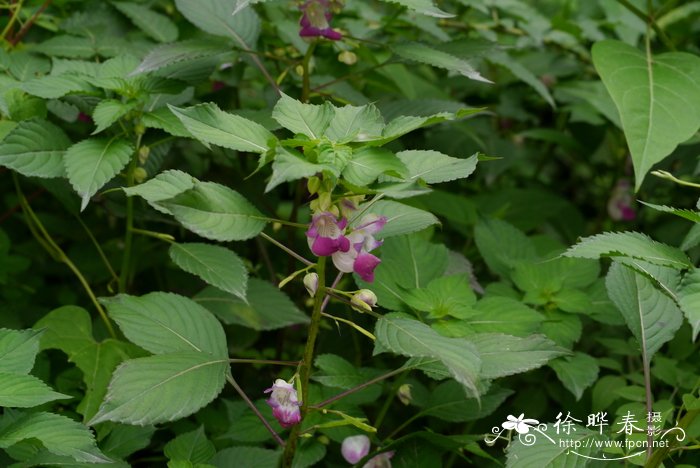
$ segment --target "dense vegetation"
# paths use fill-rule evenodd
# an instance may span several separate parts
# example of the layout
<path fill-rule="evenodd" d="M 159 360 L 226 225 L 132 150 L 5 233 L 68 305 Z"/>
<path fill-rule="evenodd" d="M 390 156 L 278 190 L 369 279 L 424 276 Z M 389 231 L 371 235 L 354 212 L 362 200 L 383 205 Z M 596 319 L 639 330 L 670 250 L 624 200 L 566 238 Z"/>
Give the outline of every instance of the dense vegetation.
<path fill-rule="evenodd" d="M 278 466 L 455 467 L 699 466 L 700 442 L 700 289 L 699 250 L 700 2 L 669 0 L 392 0 L 388 1 L 172 0 L 4 0 L 0 10 L 0 466 L 272 467 Z"/>

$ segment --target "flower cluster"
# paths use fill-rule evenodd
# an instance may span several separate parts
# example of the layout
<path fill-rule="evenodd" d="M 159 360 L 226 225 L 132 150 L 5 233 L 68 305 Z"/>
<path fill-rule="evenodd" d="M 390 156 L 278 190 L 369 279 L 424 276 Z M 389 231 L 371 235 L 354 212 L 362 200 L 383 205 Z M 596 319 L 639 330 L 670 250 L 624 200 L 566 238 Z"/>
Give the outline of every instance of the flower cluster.
<path fill-rule="evenodd" d="M 349 436 L 343 440 L 341 447 L 341 452 L 343 457 L 348 463 L 355 464 L 363 458 L 369 453 L 370 445 L 370 440 L 366 435 Z M 363 468 L 391 468 L 391 460 L 395 452 L 392 451 L 388 452 L 384 452 L 375 456 L 363 465 Z"/>
<path fill-rule="evenodd" d="M 299 423 L 301 419 L 300 408 L 301 403 L 298 400 L 297 393 L 294 386 L 281 379 L 277 379 L 271 388 L 266 389 L 264 393 L 271 393 L 270 397 L 267 402 L 273 410 L 273 415 L 278 421 L 282 427 L 287 428 Z"/>
<path fill-rule="evenodd" d="M 348 223 L 345 217 L 338 220 L 333 213 L 326 211 L 314 215 L 310 226 L 306 233 L 311 251 L 318 256 L 331 256 L 334 264 L 339 271 L 346 273 L 356 272 L 363 281 L 370 282 L 374 281 L 374 271 L 381 261 L 369 252 L 380 246 L 382 242 L 373 237 L 383 228 L 387 221 L 386 217 L 373 214 L 365 215 L 355 227 L 346 235 L 345 231 Z"/>
<path fill-rule="evenodd" d="M 300 8 L 303 14 L 300 23 L 301 28 L 299 33 L 301 37 L 324 37 L 331 40 L 338 40 L 342 39 L 342 34 L 330 27 L 330 21 L 332 18 L 332 6 L 330 0 L 307 0 Z"/>

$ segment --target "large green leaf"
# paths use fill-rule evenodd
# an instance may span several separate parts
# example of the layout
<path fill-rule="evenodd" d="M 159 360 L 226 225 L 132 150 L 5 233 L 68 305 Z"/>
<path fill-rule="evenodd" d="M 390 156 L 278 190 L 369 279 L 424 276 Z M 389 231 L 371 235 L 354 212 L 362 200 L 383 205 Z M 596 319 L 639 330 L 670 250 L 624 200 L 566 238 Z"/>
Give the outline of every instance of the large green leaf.
<path fill-rule="evenodd" d="M 245 446 L 237 446 L 223 449 L 214 456 L 211 462 L 216 468 L 228 468 L 234 466 L 238 468 L 265 468 L 277 466 L 282 454 L 281 451 L 275 451 L 259 447 Z"/>
<path fill-rule="evenodd" d="M 489 83 L 492 82 L 485 78 L 466 61 L 455 56 L 432 47 L 426 44 L 415 42 L 394 45 L 393 49 L 396 54 L 404 58 L 437 67 L 457 72 L 473 80 Z"/>
<path fill-rule="evenodd" d="M 658 265 L 671 267 L 679 269 L 684 269 L 692 266 L 687 256 L 679 249 L 655 241 L 644 234 L 636 232 L 617 232 L 613 233 L 605 233 L 581 239 L 579 243 L 569 248 L 563 255 L 568 257 L 597 258 L 604 256 L 614 257 L 619 256 L 634 258 Z"/>
<path fill-rule="evenodd" d="M 26 374 L 30 372 L 33 368 L 36 355 L 39 351 L 39 340 L 42 334 L 42 330 L 18 330 L 0 329 L 0 372 Z"/>
<path fill-rule="evenodd" d="M 54 391 L 43 382 L 37 378 L 31 375 L 15 374 L 0 372 L 0 406 L 5 407 L 18 407 L 25 408 L 37 406 L 47 402 L 59 399 L 68 399 L 72 396 L 59 393 Z"/>
<path fill-rule="evenodd" d="M 65 151 L 71 144 L 70 140 L 61 129 L 48 121 L 40 120 L 26 120 L 18 123 L 7 135 L 0 146 L 0 165 L 10 168 L 26 176 L 31 176 L 48 178 L 53 177 L 64 177 L 65 171 L 63 156 Z"/>
<path fill-rule="evenodd" d="M 468 177 L 475 170 L 478 160 L 478 155 L 473 155 L 468 158 L 453 158 L 437 151 L 429 150 L 408 150 L 397 153 L 398 158 L 408 167 L 410 180 L 422 179 L 429 184 L 445 182 Z"/>
<path fill-rule="evenodd" d="M 552 108 L 557 108 L 554 100 L 547 87 L 540 78 L 514 58 L 502 51 L 490 51 L 486 56 L 487 60 L 495 64 L 503 67 L 510 71 L 516 77 L 527 84 L 539 94 Z"/>
<path fill-rule="evenodd" d="M 435 114 L 417 116 L 411 115 L 401 115 L 390 121 L 384 128 L 381 137 L 373 138 L 368 135 L 363 141 L 375 146 L 381 146 L 417 129 L 452 120 L 465 117 L 479 113 L 483 109 L 473 108 L 462 108 L 454 112 L 442 112 Z"/>
<path fill-rule="evenodd" d="M 540 334 L 523 338 L 504 334 L 488 334 L 484 333 L 473 335 L 468 338 L 475 348 L 481 358 L 482 366 L 480 377 L 486 379 L 492 379 L 524 372 L 542 366 L 552 359 L 568 352 Z"/>
<path fill-rule="evenodd" d="M 328 127 L 335 113 L 334 108 L 328 101 L 321 105 L 316 105 L 303 103 L 292 98 L 283 93 L 273 109 L 272 117 L 281 125 L 296 134 L 302 134 L 307 136 L 312 139 L 319 139 Z"/>
<path fill-rule="evenodd" d="M 156 424 L 185 417 L 197 411 L 210 402 L 217 396 L 224 386 L 226 373 L 229 369 L 228 358 L 215 357 L 206 353 L 192 351 L 158 355 L 130 360 L 119 366 L 114 374 L 106 397 L 99 411 L 87 424 L 93 425 L 106 421 L 112 421 L 140 425 Z"/>
<path fill-rule="evenodd" d="M 342 174 L 347 181 L 357 186 L 365 186 L 370 184 L 376 180 L 381 174 L 388 174 L 397 177 L 404 177 L 408 175 L 408 171 L 404 163 L 395 154 L 388 150 L 382 148 L 372 147 L 367 147 L 356 151 L 348 162 Z"/>
<path fill-rule="evenodd" d="M 441 223 L 432 213 L 394 201 L 381 200 L 371 205 L 367 212 L 387 217 L 387 222 L 383 229 L 376 236 L 383 238 L 408 234 L 422 230 L 432 225 Z"/>
<path fill-rule="evenodd" d="M 197 429 L 180 435 L 166 444 L 163 449 L 164 454 L 171 460 L 184 461 L 192 462 L 192 464 L 206 463 L 215 455 L 216 451 L 213 443 L 207 439 L 203 425 Z"/>
<path fill-rule="evenodd" d="M 233 39 L 244 49 L 252 49 L 260 30 L 260 20 L 251 8 L 247 8 L 233 15 L 235 7 L 233 2 L 229 0 L 176 0 L 175 4 L 178 10 L 191 22 L 204 31 L 208 33 Z"/>
<path fill-rule="evenodd" d="M 268 183 L 265 188 L 265 192 L 268 192 L 282 183 L 309 177 L 326 170 L 336 171 L 331 166 L 324 164 L 316 164 L 308 161 L 303 155 L 296 151 L 287 149 L 280 146 L 276 148 L 275 157 L 272 166 L 272 175 Z"/>
<path fill-rule="evenodd" d="M 201 39 L 194 39 L 166 44 L 162 44 L 154 48 L 145 56 L 140 64 L 132 73 L 133 75 L 155 71 L 180 63 L 193 61 L 205 57 L 216 55 L 223 53 L 230 52 L 230 48 L 223 40 Z"/>
<path fill-rule="evenodd" d="M 199 243 L 172 244 L 169 250 L 170 257 L 181 269 L 198 276 L 208 283 L 222 290 L 244 299 L 246 295 L 248 276 L 247 271 L 240 257 L 233 251 L 221 246 Z"/>
<path fill-rule="evenodd" d="M 111 2 L 117 9 L 126 16 L 139 28 L 154 40 L 161 42 L 171 42 L 176 40 L 178 35 L 178 31 L 177 27 L 168 17 L 154 11 L 140 4 L 129 2 Z"/>
<path fill-rule="evenodd" d="M 581 352 L 577 352 L 572 356 L 564 356 L 553 360 L 548 363 L 549 367 L 555 370 L 557 376 L 564 386 L 579 400 L 583 395 L 584 390 L 594 384 L 598 378 L 599 368 L 596 359 L 589 355 Z"/>
<path fill-rule="evenodd" d="M 194 300 L 213 313 L 226 324 L 235 324 L 258 330 L 271 330 L 295 324 L 308 323 L 308 317 L 296 307 L 289 297 L 273 285 L 268 282 L 255 278 L 250 278 L 245 299 L 233 295 L 215 288 L 206 288 L 194 297 Z"/>
<path fill-rule="evenodd" d="M 129 162 L 134 150 L 133 146 L 127 141 L 123 139 L 90 138 L 75 144 L 66 151 L 65 158 L 66 171 L 71 185 L 82 198 L 81 211 L 85 209 L 91 197 L 106 183 L 122 170 Z"/>
<path fill-rule="evenodd" d="M 504 278 L 509 278 L 514 268 L 520 263 L 533 261 L 536 257 L 536 251 L 533 243 L 524 233 L 505 221 L 497 219 L 486 219 L 479 222 L 475 228 L 475 243 L 489 268 Z"/>
<path fill-rule="evenodd" d="M 85 58 L 89 58 L 97 54 L 95 42 L 89 38 L 70 35 L 55 35 L 47 40 L 33 47 L 32 49 L 53 57 Z"/>
<path fill-rule="evenodd" d="M 463 422 L 472 421 L 483 418 L 494 412 L 507 398 L 514 393 L 512 390 L 493 386 L 478 400 L 474 398 L 467 398 L 461 386 L 454 381 L 448 380 L 435 387 L 430 393 L 425 407 L 421 410 L 421 414 L 436 417 L 446 421 L 455 422 Z"/>
<path fill-rule="evenodd" d="M 628 326 L 637 340 L 647 361 L 650 361 L 654 354 L 663 344 L 672 339 L 682 323 L 682 314 L 673 300 L 655 286 L 653 281 L 618 262 L 614 262 L 611 267 L 606 277 L 606 286 L 610 297 L 622 314 Z"/>
<path fill-rule="evenodd" d="M 242 195 L 220 184 L 208 182 L 196 182 L 194 187 L 172 198 L 159 202 L 167 210 L 186 228 L 199 235 L 206 238 L 219 241 L 246 240 L 259 234 L 268 220 L 251 204 Z"/>
<path fill-rule="evenodd" d="M 592 57 L 595 66 L 619 111 L 635 169 L 635 187 L 639 189 L 649 169 L 674 151 L 676 147 L 697 132 L 700 126 L 700 58 L 689 53 L 673 52 L 652 56 L 649 49 L 645 52 L 619 41 L 605 40 L 595 44 L 592 49 Z"/>
<path fill-rule="evenodd" d="M 98 104 L 95 108 L 92 116 L 97 128 L 92 132 L 95 134 L 102 132 L 129 112 L 136 105 L 133 103 L 126 103 L 113 99 L 105 99 Z"/>
<path fill-rule="evenodd" d="M 181 193 L 193 188 L 197 179 L 182 171 L 176 170 L 167 170 L 142 184 L 130 187 L 124 187 L 123 189 L 127 196 L 132 196 L 136 195 L 143 198 L 156 210 L 166 213 L 171 213 L 157 203 L 159 202 L 170 199 Z"/>
<path fill-rule="evenodd" d="M 374 355 L 389 351 L 397 354 L 410 357 L 419 357 L 436 358 L 446 366 L 453 378 L 463 386 L 468 395 L 478 397 L 477 381 L 480 376 L 481 360 L 477 348 L 469 341 L 456 338 L 449 338 L 442 336 L 425 324 L 401 314 L 392 313 L 384 316 L 377 321 L 374 333 L 376 337 Z"/>
<path fill-rule="evenodd" d="M 100 300 L 107 308 L 109 314 L 115 321 L 129 340 L 152 353 L 161 354 L 179 352 L 198 352 L 207 354 L 224 360 L 228 355 L 225 335 L 221 325 L 212 314 L 200 305 L 186 297 L 164 292 L 154 292 L 139 297 L 122 294 Z"/>
<path fill-rule="evenodd" d="M 97 449 L 93 435 L 87 427 L 67 417 L 55 414 L 43 412 L 36 413 L 14 413 L 11 417 L 6 413 L 0 420 L 0 448 L 7 448 L 22 440 L 31 439 L 38 439 L 48 451 L 54 454 L 68 456 L 80 462 L 93 463 L 106 463 L 112 461 Z"/>
<path fill-rule="evenodd" d="M 56 99 L 71 93 L 82 91 L 92 91 L 93 87 L 89 83 L 84 77 L 73 75 L 64 75 L 58 76 L 48 75 L 28 80 L 21 85 L 21 89 L 29 94 L 46 99 Z"/>
<path fill-rule="evenodd" d="M 700 269 L 694 268 L 683 277 L 680 289 L 678 292 L 679 301 L 679 305 L 691 326 L 693 331 L 693 341 L 696 340 L 700 331 Z"/>
<path fill-rule="evenodd" d="M 508 446 L 506 468 L 530 468 L 534 467 L 551 468 L 584 468 L 590 465 L 590 457 L 597 455 L 601 449 L 596 446 L 596 442 L 602 443 L 606 438 L 598 433 L 577 425 L 573 426 L 568 433 L 553 424 L 547 424 L 547 428 L 543 430 L 543 434 L 531 431 L 532 439 L 522 436 L 518 437 Z M 572 453 L 572 444 L 579 446 L 575 450 L 576 454 Z"/>
<path fill-rule="evenodd" d="M 384 126 L 384 121 L 378 109 L 372 104 L 361 106 L 352 106 L 348 105 L 336 108 L 332 119 L 324 134 L 332 141 L 343 143 L 351 141 L 363 141 L 368 139 L 381 137 Z"/>
<path fill-rule="evenodd" d="M 383 0 L 385 1 L 403 6 L 409 9 L 425 15 L 440 18 L 449 18 L 454 16 L 454 15 L 443 11 L 436 7 L 434 3 L 430 0 Z"/>
<path fill-rule="evenodd" d="M 169 106 L 171 111 L 176 115 L 191 134 L 205 144 L 212 144 L 241 151 L 263 153 L 269 149 L 271 142 L 276 140 L 273 134 L 259 124 L 239 116 L 221 111 L 214 103 L 208 103 L 186 108 L 180 108 Z"/>

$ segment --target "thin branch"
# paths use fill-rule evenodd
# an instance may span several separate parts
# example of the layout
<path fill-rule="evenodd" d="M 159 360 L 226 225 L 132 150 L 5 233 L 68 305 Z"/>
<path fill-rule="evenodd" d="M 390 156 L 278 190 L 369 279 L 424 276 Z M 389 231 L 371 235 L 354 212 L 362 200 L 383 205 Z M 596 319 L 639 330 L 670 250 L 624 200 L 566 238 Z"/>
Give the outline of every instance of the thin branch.
<path fill-rule="evenodd" d="M 255 414 L 260 420 L 265 427 L 271 434 L 280 446 L 284 447 L 285 443 L 283 439 L 276 432 L 243 390 L 237 383 L 233 377 L 229 374 L 227 374 L 226 378 L 249 407 Z"/>
<path fill-rule="evenodd" d="M 314 265 L 314 263 L 308 260 L 287 247 L 265 233 L 261 232 L 259 235 L 283 250 L 291 256 L 308 266 Z"/>
<path fill-rule="evenodd" d="M 401 373 L 408 369 L 404 367 L 402 367 L 377 377 L 357 386 L 336 395 L 316 405 L 311 407 L 315 409 L 319 409 L 358 391 L 386 379 Z"/>
<path fill-rule="evenodd" d="M 10 44 L 14 47 L 24 36 L 47 7 L 51 4 L 53 0 L 46 0 L 32 16 L 23 26 L 14 37 L 10 40 Z"/>

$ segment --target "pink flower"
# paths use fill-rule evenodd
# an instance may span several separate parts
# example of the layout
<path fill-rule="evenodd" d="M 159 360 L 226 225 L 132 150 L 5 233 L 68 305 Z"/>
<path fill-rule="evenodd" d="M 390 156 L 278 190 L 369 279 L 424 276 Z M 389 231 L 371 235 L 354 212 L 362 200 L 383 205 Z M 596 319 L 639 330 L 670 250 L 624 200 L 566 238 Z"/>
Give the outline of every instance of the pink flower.
<path fill-rule="evenodd" d="M 329 0 L 307 0 L 300 8 L 303 13 L 300 23 L 301 28 L 299 34 L 303 37 L 324 37 L 331 40 L 338 40 L 342 39 L 342 34 L 332 29 L 329 22 L 332 18 L 331 6 Z"/>
<path fill-rule="evenodd" d="M 380 246 L 382 242 L 375 239 L 373 235 L 377 233 L 383 228 L 387 221 L 387 217 L 370 214 L 363 217 L 359 224 L 347 237 L 349 240 L 350 246 L 348 250 L 339 250 L 332 255 L 333 263 L 339 271 L 347 273 L 355 272 L 359 275 L 361 279 L 367 282 L 372 282 L 374 279 L 374 270 L 382 260 L 368 252 Z"/>
<path fill-rule="evenodd" d="M 635 219 L 636 213 L 633 207 L 633 202 L 634 200 L 630 180 L 622 178 L 618 181 L 615 187 L 612 191 L 607 207 L 609 216 L 616 221 L 631 221 Z"/>
<path fill-rule="evenodd" d="M 264 393 L 272 393 L 267 402 L 273 409 L 273 415 L 278 421 L 282 427 L 287 428 L 299 423 L 301 419 L 299 406 L 301 405 L 298 400 L 296 391 L 292 385 L 281 379 L 277 379 L 271 388 L 266 389 Z"/>
<path fill-rule="evenodd" d="M 306 233 L 309 246 L 312 252 L 318 256 L 329 256 L 339 251 L 346 252 L 350 249 L 350 241 L 344 235 L 344 231 L 347 224 L 347 219 L 342 218 L 339 222 L 331 212 L 322 212 L 313 215 L 311 224 Z"/>
<path fill-rule="evenodd" d="M 363 468 L 391 468 L 392 465 L 390 460 L 394 456 L 395 452 L 393 450 L 388 452 L 384 452 L 371 458 L 366 464 L 364 464 Z"/>
<path fill-rule="evenodd" d="M 354 465 L 355 464 L 369 453 L 370 445 L 370 441 L 368 437 L 364 435 L 359 435 L 355 436 L 351 436 L 344 439 L 341 446 L 341 452 L 344 459 L 349 463 Z"/>

